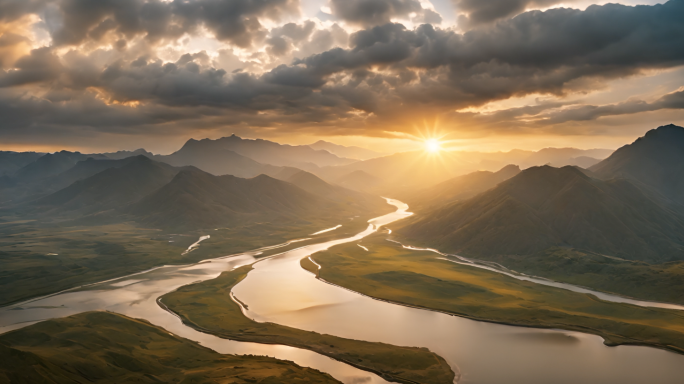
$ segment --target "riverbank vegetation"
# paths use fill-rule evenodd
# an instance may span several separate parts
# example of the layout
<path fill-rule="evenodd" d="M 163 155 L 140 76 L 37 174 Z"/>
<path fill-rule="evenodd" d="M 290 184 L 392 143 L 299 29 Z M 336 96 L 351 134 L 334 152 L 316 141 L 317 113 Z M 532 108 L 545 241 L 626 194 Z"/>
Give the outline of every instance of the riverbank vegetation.
<path fill-rule="evenodd" d="M 307 259 L 302 259 L 301 266 L 327 281 L 372 297 L 453 314 L 474 319 L 514 325 L 544 328 L 557 328 L 595 334 L 603 337 L 607 345 L 633 344 L 653 346 L 684 353 L 684 312 L 603 301 L 592 295 L 578 293 L 519 280 L 494 272 L 451 262 L 432 252 L 403 249 L 400 245 L 386 240 L 387 235 L 378 233 L 365 238 L 361 243 L 368 251 L 361 248 L 355 243 L 343 244 L 313 255 L 312 259 L 322 266 L 321 270 Z"/>
<path fill-rule="evenodd" d="M 216 279 L 182 287 L 176 291 L 162 296 L 160 302 L 170 310 L 180 316 L 185 324 L 198 330 L 233 340 L 271 344 L 281 344 L 311 350 L 362 369 L 376 373 L 387 380 L 405 383 L 452 383 L 455 375 L 444 359 L 425 348 L 403 347 L 380 343 L 354 340 L 297 329 L 272 323 L 258 323 L 244 316 L 240 307 L 231 298 L 231 289 L 247 275 L 253 266 L 244 266 L 233 271 L 225 272 Z"/>
<path fill-rule="evenodd" d="M 0 336 L 0 383 L 132 383 L 232 383 L 236 384 L 259 383 L 266 384 L 289 383 L 340 383 L 329 375 L 313 369 L 301 367 L 292 362 L 261 356 L 240 356 L 219 354 L 194 342 L 174 335 L 145 321 L 107 312 L 87 312 L 69 317 L 44 321 Z"/>
<path fill-rule="evenodd" d="M 93 226 L 65 226 L 40 224 L 30 221 L 17 221 L 10 218 L 0 224 L 0 307 L 86 284 L 97 282 L 138 272 L 157 266 L 173 264 L 186 264 L 275 245 L 296 239 L 309 238 L 313 241 L 358 233 L 367 227 L 367 218 L 354 217 L 342 222 L 323 219 L 302 226 L 290 227 L 268 222 L 203 231 L 198 231 L 179 234 L 144 228 L 128 223 Z M 212 236 L 191 252 L 185 253 L 188 247 L 204 235 Z M 344 225 L 338 230 L 315 236 L 310 234 L 340 224 Z M 300 246 L 308 242 L 295 243 L 291 247 Z"/>
<path fill-rule="evenodd" d="M 684 261 L 674 261 L 658 264 L 649 264 L 645 262 L 623 259 L 566 247 L 554 247 L 544 251 L 529 255 L 500 255 L 487 257 L 487 260 L 493 261 L 512 269 L 533 275 L 545 277 L 554 280 L 587 287 L 606 292 L 616 293 L 645 300 L 657 301 L 684 304 Z"/>

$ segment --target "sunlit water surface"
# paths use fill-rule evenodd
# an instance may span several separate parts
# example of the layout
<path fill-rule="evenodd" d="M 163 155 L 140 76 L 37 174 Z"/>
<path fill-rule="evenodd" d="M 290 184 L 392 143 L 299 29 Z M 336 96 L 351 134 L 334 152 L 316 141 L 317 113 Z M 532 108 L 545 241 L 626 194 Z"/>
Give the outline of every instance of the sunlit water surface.
<path fill-rule="evenodd" d="M 599 337 L 575 332 L 514 327 L 475 321 L 439 313 L 379 301 L 318 280 L 298 265 L 302 258 L 335 245 L 359 240 L 385 225 L 409 215 L 406 204 L 389 199 L 398 208 L 396 212 L 371 220 L 368 230 L 350 238 L 305 246 L 256 263 L 255 268 L 233 291 L 236 297 L 250 306 L 247 315 L 259 321 L 270 321 L 294 327 L 343 337 L 402 345 L 427 347 L 444 357 L 461 375 L 460 383 L 496 384 L 575 384 L 580 383 L 603 384 L 679 384 L 684 382 L 684 356 L 654 348 L 627 346 L 607 348 Z M 221 272 L 254 262 L 259 251 L 229 257 L 213 259 L 189 266 L 167 266 L 0 309 L 0 334 L 42 320 L 93 310 L 107 310 L 138 318 L 143 318 L 176 334 L 198 342 L 221 353 L 269 355 L 327 372 L 345 383 L 385 383 L 380 377 L 306 350 L 283 346 L 229 341 L 196 331 L 183 325 L 180 320 L 157 305 L 157 298 L 184 285 L 217 277 Z"/>

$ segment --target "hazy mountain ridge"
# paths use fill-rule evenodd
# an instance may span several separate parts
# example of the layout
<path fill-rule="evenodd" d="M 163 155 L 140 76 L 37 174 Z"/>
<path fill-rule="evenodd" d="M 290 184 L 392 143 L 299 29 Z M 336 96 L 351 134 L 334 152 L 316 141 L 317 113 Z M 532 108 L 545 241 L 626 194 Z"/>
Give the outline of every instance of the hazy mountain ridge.
<path fill-rule="evenodd" d="M 139 148 L 139 149 L 132 151 L 125 150 L 121 150 L 116 152 L 102 153 L 102 155 L 113 160 L 118 160 L 136 156 L 141 155 L 151 158 L 153 158 L 155 155 L 147 151 L 143 148 Z"/>
<path fill-rule="evenodd" d="M 373 176 L 362 170 L 355 170 L 338 178 L 333 182 L 336 184 L 346 188 L 363 192 L 369 193 L 376 189 L 382 181 L 378 177 Z"/>
<path fill-rule="evenodd" d="M 427 214 L 412 220 L 398 232 L 406 238 L 426 243 L 443 250 L 468 255 L 531 254 L 556 246 L 566 246 L 629 259 L 659 262 L 684 259 L 684 220 L 674 212 L 661 205 L 659 201 L 624 179 L 600 180 L 591 178 L 574 167 L 555 168 L 545 166 L 528 169 L 492 189 L 466 201 L 436 208 Z"/>
<path fill-rule="evenodd" d="M 239 177 L 253 177 L 260 174 L 275 173 L 280 171 L 282 167 L 262 164 L 256 161 L 232 151 L 213 145 L 186 145 L 178 151 L 170 155 L 160 155 L 154 156 L 155 160 L 164 162 L 174 166 L 194 166 L 204 171 L 217 176 L 226 175 L 233 175 Z"/>
<path fill-rule="evenodd" d="M 355 146 L 345 146 L 329 142 L 322 140 L 320 140 L 312 144 L 307 145 L 316 150 L 325 150 L 339 157 L 360 160 L 366 160 L 387 155 L 388 154 L 378 152 L 368 149 Z"/>
<path fill-rule="evenodd" d="M 240 221 L 279 220 L 296 221 L 299 215 L 311 214 L 321 203 L 320 199 L 288 183 L 263 175 L 250 179 L 239 178 L 231 175 L 215 176 L 196 169 L 180 171 L 172 180 L 157 191 L 124 210 L 143 224 L 160 228 L 208 228 L 233 225 Z"/>
<path fill-rule="evenodd" d="M 514 150 L 503 152 L 442 151 L 437 154 L 430 154 L 423 151 L 404 152 L 341 166 L 331 166 L 312 171 L 327 181 L 334 182 L 355 171 L 362 171 L 379 180 L 376 185 L 366 191 L 382 194 L 394 194 L 398 192 L 404 196 L 409 196 L 423 189 L 434 186 L 455 177 L 478 171 L 497 171 L 509 164 L 516 164 L 523 169 L 533 166 L 550 164 L 554 166 L 576 165 L 587 166 L 597 163 L 598 159 L 609 155 L 613 150 L 598 149 L 584 150 L 573 148 L 546 148 L 538 151 Z"/>
<path fill-rule="evenodd" d="M 121 160 L 87 160 L 68 171 L 79 175 L 107 165 L 106 169 L 79 180 L 62 189 L 34 201 L 17 206 L 14 211 L 32 217 L 66 223 L 79 223 L 93 225 L 133 220 L 147 226 L 155 228 L 181 230 L 192 230 L 267 222 L 288 223 L 295 225 L 305 223 L 309 220 L 331 217 L 350 218 L 375 212 L 381 213 L 391 211 L 383 199 L 328 184 L 314 175 L 294 168 L 280 168 L 281 176 L 289 178 L 289 182 L 276 179 L 263 174 L 253 178 L 241 178 L 231 175 L 215 176 L 194 167 L 175 167 L 141 155 Z"/>
<path fill-rule="evenodd" d="M 14 172 L 11 176 L 5 175 L 0 180 L 0 200 L 10 204 L 14 204 L 39 198 L 66 186 L 79 179 L 97 173 L 93 172 L 88 173 L 87 168 L 105 169 L 108 165 L 113 167 L 115 163 L 110 163 L 105 167 L 92 167 L 95 163 L 84 166 L 78 164 L 90 159 L 100 161 L 99 166 L 106 162 L 113 161 L 101 155 L 87 155 L 76 152 L 61 151 L 53 154 L 45 154 Z"/>
<path fill-rule="evenodd" d="M 260 139 L 244 139 L 234 135 L 214 140 L 208 139 L 197 140 L 189 139 L 179 151 L 202 150 L 212 151 L 221 150 L 229 150 L 260 163 L 278 166 L 287 166 L 308 169 L 314 169 L 323 166 L 349 164 L 356 160 L 341 158 L 324 150 L 316 150 L 308 146 L 293 146 Z"/>
<path fill-rule="evenodd" d="M 247 180 L 230 175 L 214 176 L 196 169 L 188 169 L 178 173 L 173 180 L 155 192 L 124 210 L 135 217 L 140 222 L 151 227 L 180 229 L 211 228 L 259 222 L 271 222 L 290 223 L 294 225 L 305 223 L 312 218 L 331 217 L 350 218 L 354 215 L 365 214 L 372 212 L 390 212 L 389 206 L 381 199 L 327 184 L 315 176 L 302 171 L 291 178 L 289 182 L 279 180 L 263 174 Z"/>
<path fill-rule="evenodd" d="M 46 154 L 29 164 L 16 171 L 13 177 L 23 182 L 35 181 L 59 174 L 76 165 L 79 161 L 83 161 L 89 158 L 102 159 L 107 159 L 107 157 L 99 154 L 83 154 L 79 152 L 60 151 L 60 152 Z"/>
<path fill-rule="evenodd" d="M 308 192 L 320 197 L 342 203 L 345 205 L 339 209 L 345 210 L 349 210 L 351 215 L 354 209 L 358 212 L 369 211 L 373 211 L 378 205 L 382 205 L 384 201 L 382 198 L 362 192 L 351 190 L 339 185 L 332 185 L 327 183 L 313 174 L 305 171 L 299 171 L 299 172 L 284 180 Z"/>
<path fill-rule="evenodd" d="M 442 206 L 467 199 L 492 188 L 503 181 L 507 180 L 521 172 L 520 168 L 516 165 L 508 165 L 496 172 L 484 171 L 478 171 L 461 176 L 456 177 L 429 188 L 419 191 L 414 194 L 407 197 L 408 204 L 415 210 L 426 210 L 436 206 Z"/>
<path fill-rule="evenodd" d="M 21 168 L 33 162 L 46 154 L 43 153 L 35 152 L 24 152 L 4 151 L 0 151 L 0 176 L 9 176 L 13 174 Z"/>
<path fill-rule="evenodd" d="M 75 182 L 67 187 L 38 200 L 31 204 L 40 207 L 52 207 L 59 212 L 77 211 L 83 214 L 88 214 L 111 209 L 115 209 L 139 200 L 168 183 L 181 170 L 165 164 L 153 161 L 142 155 L 133 158 L 115 162 L 125 163 L 120 167 L 110 167 L 89 177 Z"/>
<path fill-rule="evenodd" d="M 44 155 L 17 172 L 0 180 L 0 200 L 24 201 L 41 197 L 93 173 L 84 173 L 76 178 L 80 170 L 66 171 L 89 158 L 114 161 L 125 160 L 127 155 L 141 155 L 175 166 L 194 166 L 217 176 L 229 174 L 240 177 L 249 178 L 262 174 L 285 180 L 302 169 L 309 170 L 330 183 L 341 184 L 346 188 L 372 194 L 395 194 L 399 192 L 411 192 L 431 186 L 457 176 L 480 170 L 495 171 L 507 164 L 524 164 L 524 159 L 535 158 L 533 162 L 542 163 L 552 161 L 586 166 L 595 163 L 595 159 L 579 155 L 602 155 L 606 150 L 580 150 L 572 148 L 547 148 L 537 152 L 514 150 L 504 153 L 453 152 L 443 151 L 437 155 L 429 155 L 422 151 L 407 152 L 361 161 L 341 158 L 324 150 L 315 150 L 307 146 L 291 146 L 260 139 L 254 140 L 232 136 L 219 139 L 188 140 L 182 148 L 169 155 L 155 155 L 143 149 L 87 155 L 65 151 Z M 335 148 L 357 149 L 320 141 L 314 144 Z M 92 163 L 91 168 L 96 164 L 104 168 L 119 166 L 114 163 Z M 522 161 L 518 162 L 511 161 L 501 164 L 502 159 L 510 158 Z"/>

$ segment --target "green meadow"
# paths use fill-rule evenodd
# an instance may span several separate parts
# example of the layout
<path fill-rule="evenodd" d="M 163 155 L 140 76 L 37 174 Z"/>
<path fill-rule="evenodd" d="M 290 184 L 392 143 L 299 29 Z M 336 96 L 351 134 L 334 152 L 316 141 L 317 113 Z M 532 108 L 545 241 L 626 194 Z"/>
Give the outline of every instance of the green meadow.
<path fill-rule="evenodd" d="M 69 317 L 44 321 L 0 336 L 0 383 L 30 384 L 39 383 L 168 383 L 198 384 L 227 383 L 241 384 L 254 383 L 268 384 L 289 383 L 340 383 L 329 375 L 313 369 L 301 367 L 291 362 L 260 356 L 240 356 L 219 354 L 194 342 L 174 335 L 145 321 L 107 312 L 87 312 Z"/>
<path fill-rule="evenodd" d="M 444 359 L 424 348 L 394 346 L 388 344 L 354 340 L 297 329 L 272 323 L 258 323 L 244 316 L 240 308 L 230 297 L 231 288 L 246 277 L 252 267 L 245 266 L 222 274 L 216 279 L 182 287 L 176 291 L 162 296 L 161 301 L 168 309 L 180 316 L 185 324 L 201 331 L 232 340 L 270 344 L 281 344 L 311 350 L 362 369 L 373 372 L 391 381 L 406 383 L 452 383 L 455 375 Z"/>
<path fill-rule="evenodd" d="M 283 243 L 290 240 L 312 237 L 310 242 L 356 234 L 367 227 L 366 219 L 355 218 L 344 223 L 324 219 L 301 226 L 291 227 L 266 222 L 234 227 L 178 234 L 140 227 L 132 223 L 124 223 L 94 226 L 67 226 L 40 224 L 30 221 L 19 222 L 13 221 L 0 222 L 0 307 L 86 284 L 97 282 L 138 272 L 161 265 L 194 263 L 205 259 L 219 257 Z M 191 252 L 184 254 L 187 248 L 205 234 L 212 236 Z M 343 223 L 341 229 L 313 237 L 309 234 Z M 295 243 L 291 247 L 300 246 L 308 242 Z"/>
<path fill-rule="evenodd" d="M 684 353 L 684 312 L 603 301 L 592 295 L 578 293 L 519 280 L 493 272 L 442 260 L 433 252 L 407 250 L 386 240 L 387 235 L 375 234 L 359 242 L 368 249 L 368 253 L 353 243 L 336 246 L 327 251 L 316 253 L 312 257 L 322 268 L 319 273 L 316 266 L 306 259 L 301 260 L 302 266 L 327 281 L 376 298 L 444 312 L 478 320 L 530 327 L 557 328 L 595 334 L 603 337 L 607 345 L 633 344 L 653 346 Z"/>

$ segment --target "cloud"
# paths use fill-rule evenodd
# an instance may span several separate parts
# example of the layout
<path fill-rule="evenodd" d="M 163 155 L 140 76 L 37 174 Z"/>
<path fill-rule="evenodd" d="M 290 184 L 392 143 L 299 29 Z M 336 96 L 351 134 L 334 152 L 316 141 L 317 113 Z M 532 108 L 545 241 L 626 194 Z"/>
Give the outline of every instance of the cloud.
<path fill-rule="evenodd" d="M 58 19 L 50 30 L 55 46 L 78 45 L 88 41 L 93 42 L 101 41 L 109 34 L 116 40 L 125 39 L 129 40 L 136 36 L 143 36 L 150 41 L 175 40 L 188 33 L 195 33 L 202 27 L 207 28 L 217 39 L 242 47 L 249 47 L 255 40 L 263 37 L 265 30 L 260 23 L 260 19 L 278 20 L 286 15 L 299 14 L 299 0 L 174 0 L 170 1 L 152 0 L 21 0 L 9 0 L 0 4 L 0 22 L 4 19 L 11 20 L 30 13 L 40 13 L 50 4 L 53 17 Z"/>
<path fill-rule="evenodd" d="M 21 58 L 14 64 L 14 68 L 3 73 L 0 70 L 0 87 L 7 87 L 24 85 L 55 80 L 63 69 L 58 57 L 54 55 L 50 48 L 40 48 L 32 50 L 30 54 Z"/>
<path fill-rule="evenodd" d="M 440 116 L 473 123 L 471 129 L 506 125 L 509 130 L 591 120 L 657 110 L 683 108 L 682 93 L 673 93 L 651 102 L 629 100 L 608 105 L 548 104 L 507 110 L 487 115 L 452 111 L 530 94 L 552 94 L 560 98 L 575 91 L 590 92 L 609 80 L 637 75 L 646 70 L 678 67 L 684 65 L 684 0 L 672 0 L 662 5 L 629 7 L 615 4 L 589 7 L 585 10 L 559 9 L 526 12 L 511 18 L 502 17 L 495 23 L 485 23 L 463 33 L 426 24 L 411 29 L 399 23 L 372 24 L 406 14 L 405 10 L 366 15 L 365 28 L 349 34 L 337 24 L 325 29 L 313 22 L 284 23 L 265 30 L 258 18 L 278 18 L 297 9 L 292 0 L 239 0 L 231 2 L 200 0 L 161 2 L 134 0 L 98 2 L 63 0 L 60 10 L 75 10 L 54 33 L 55 47 L 32 50 L 0 73 L 0 131 L 35 130 L 57 134 L 61 129 L 145 134 L 172 127 L 177 130 L 234 126 L 265 127 L 263 131 L 326 132 L 383 136 L 388 131 L 411 131 L 415 122 Z M 201 27 L 234 45 L 261 43 L 259 51 L 224 48 L 216 52 L 182 51 L 183 45 L 168 45 L 183 53 L 163 61 L 153 42 Z M 125 49 L 98 44 L 104 41 L 126 42 Z M 97 48 L 81 49 L 78 44 L 92 44 Z"/>
<path fill-rule="evenodd" d="M 624 102 L 599 106 L 591 105 L 583 105 L 572 108 L 563 109 L 546 114 L 540 116 L 544 118 L 542 121 L 548 124 L 558 124 L 573 121 L 586 121 L 595 120 L 602 117 L 625 115 L 662 110 L 663 109 L 684 109 L 684 91 L 679 91 L 674 93 L 666 94 L 653 102 L 649 103 L 642 100 L 629 100 Z"/>
<path fill-rule="evenodd" d="M 47 0 L 3 0 L 0 4 L 0 22 L 10 22 L 18 19 L 28 14 L 37 12 L 40 9 L 46 4 Z"/>
<path fill-rule="evenodd" d="M 459 24 L 463 27 L 467 28 L 478 25 L 491 23 L 501 19 L 508 18 L 521 13 L 528 9 L 539 8 L 543 8 L 558 4 L 565 4 L 572 3 L 574 0 L 496 0 L 452 0 L 453 3 L 460 15 L 459 20 Z"/>
<path fill-rule="evenodd" d="M 390 22 L 394 18 L 408 19 L 411 14 L 423 13 L 423 8 L 418 0 L 330 0 L 330 7 L 334 15 L 347 22 L 364 26 L 382 25 Z M 428 18 L 435 19 L 439 16 L 434 11 L 430 11 Z"/>

